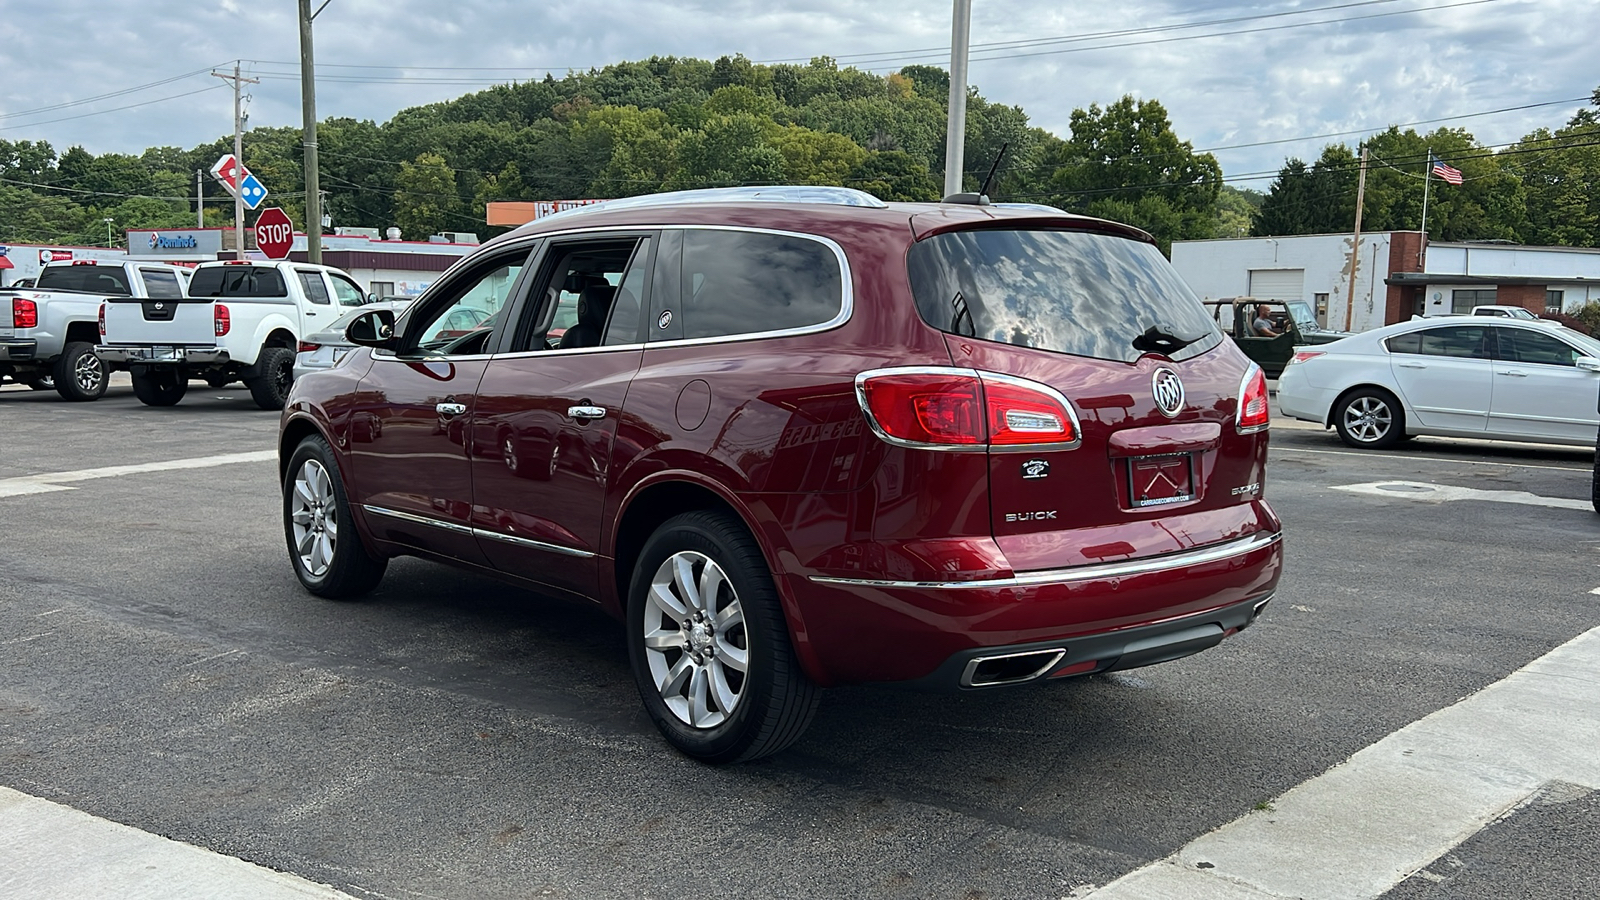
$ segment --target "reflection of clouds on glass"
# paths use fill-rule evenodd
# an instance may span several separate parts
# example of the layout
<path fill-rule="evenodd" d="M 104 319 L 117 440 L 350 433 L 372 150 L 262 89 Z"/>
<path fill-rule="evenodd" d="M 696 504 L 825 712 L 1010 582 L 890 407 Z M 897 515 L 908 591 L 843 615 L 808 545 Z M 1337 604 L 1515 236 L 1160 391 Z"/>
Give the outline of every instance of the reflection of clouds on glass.
<path fill-rule="evenodd" d="M 911 251 L 911 271 L 914 293 L 927 322 L 948 329 L 947 303 L 958 289 L 964 295 L 978 335 L 1006 343 L 1085 356 L 1132 361 L 1142 355 L 1130 341 L 1155 324 L 1186 339 L 1203 338 L 1178 354 L 1181 358 L 1211 349 L 1221 338 L 1201 304 L 1153 246 L 1118 237 L 1080 232 L 1042 231 L 972 231 L 942 235 L 923 242 Z"/>
<path fill-rule="evenodd" d="M 683 254 L 685 337 L 710 337 L 802 327 L 827 322 L 839 312 L 842 304 L 842 279 L 838 261 L 830 249 L 814 241 L 772 234 L 690 230 L 685 235 Z"/>

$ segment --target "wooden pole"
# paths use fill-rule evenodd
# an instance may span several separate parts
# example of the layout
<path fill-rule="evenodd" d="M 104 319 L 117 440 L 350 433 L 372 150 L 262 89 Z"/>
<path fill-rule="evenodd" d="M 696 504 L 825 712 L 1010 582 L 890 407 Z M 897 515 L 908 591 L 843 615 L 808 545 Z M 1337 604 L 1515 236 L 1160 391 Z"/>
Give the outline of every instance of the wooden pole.
<path fill-rule="evenodd" d="M 1367 172 L 1368 148 L 1362 147 L 1358 186 L 1358 193 L 1354 221 L 1352 250 L 1350 256 L 1350 269 L 1344 330 L 1348 332 L 1352 329 L 1355 285 L 1359 261 L 1359 246 L 1364 198 L 1364 191 Z"/>

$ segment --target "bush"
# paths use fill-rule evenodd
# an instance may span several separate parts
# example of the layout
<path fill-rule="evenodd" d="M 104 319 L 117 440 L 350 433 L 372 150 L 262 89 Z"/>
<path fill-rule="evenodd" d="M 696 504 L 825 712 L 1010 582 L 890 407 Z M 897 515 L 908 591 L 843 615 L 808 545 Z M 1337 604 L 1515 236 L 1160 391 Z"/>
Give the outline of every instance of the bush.
<path fill-rule="evenodd" d="M 1541 317 L 1558 321 L 1567 326 L 1583 333 L 1592 335 L 1600 331 L 1600 301 L 1590 301 L 1571 314 L 1563 312 L 1547 314 Z"/>

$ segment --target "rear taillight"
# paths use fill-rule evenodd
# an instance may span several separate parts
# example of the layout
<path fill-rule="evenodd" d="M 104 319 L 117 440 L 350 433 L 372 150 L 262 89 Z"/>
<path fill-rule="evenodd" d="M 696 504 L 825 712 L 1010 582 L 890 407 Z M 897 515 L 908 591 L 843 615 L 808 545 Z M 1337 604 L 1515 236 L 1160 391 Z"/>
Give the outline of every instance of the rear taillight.
<path fill-rule="evenodd" d="M 1067 399 L 1048 386 L 1022 379 L 968 369 L 931 367 L 875 370 L 859 374 L 856 380 L 858 401 L 875 431 L 891 443 L 919 448 L 953 450 L 979 450 L 989 448 L 1037 448 L 1044 444 L 1066 449 L 1078 445 L 1078 424 Z"/>
<path fill-rule="evenodd" d="M 1320 356 L 1325 355 L 1325 351 L 1297 351 L 1289 361 L 1289 365 L 1302 363 Z"/>
<path fill-rule="evenodd" d="M 106 334 L 106 305 L 103 301 L 99 306 L 98 315 L 98 328 L 99 334 L 103 339 Z"/>
<path fill-rule="evenodd" d="M 12 305 L 12 325 L 16 328 L 32 328 L 38 325 L 37 304 L 32 300 L 21 298 L 13 298 Z"/>
<path fill-rule="evenodd" d="M 229 310 L 226 306 L 219 303 L 214 305 L 214 332 L 216 336 L 223 336 L 229 333 L 231 325 L 231 319 Z"/>
<path fill-rule="evenodd" d="M 303 341 L 299 341 L 297 351 L 298 353 L 312 352 L 318 350 L 321 346 L 320 344 Z"/>
<path fill-rule="evenodd" d="M 1236 431 L 1242 434 L 1258 432 L 1268 429 L 1270 418 L 1268 388 L 1264 373 L 1256 364 L 1251 364 L 1241 382 L 1239 392 L 1239 402 L 1236 415 Z"/>

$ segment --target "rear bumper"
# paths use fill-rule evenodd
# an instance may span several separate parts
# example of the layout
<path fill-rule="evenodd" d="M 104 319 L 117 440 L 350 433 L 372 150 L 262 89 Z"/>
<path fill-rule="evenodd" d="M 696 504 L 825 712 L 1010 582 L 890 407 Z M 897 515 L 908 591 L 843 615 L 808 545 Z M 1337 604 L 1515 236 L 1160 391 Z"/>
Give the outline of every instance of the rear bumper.
<path fill-rule="evenodd" d="M 808 643 L 827 683 L 892 680 L 926 688 L 953 689 L 986 687 L 972 669 L 973 661 L 1016 654 L 1048 654 L 999 667 L 1028 677 L 1007 677 L 996 683 L 1016 683 L 1145 665 L 1199 652 L 1250 623 L 1276 588 L 1282 569 L 1281 532 L 1269 529 L 1226 541 L 1153 557 L 967 581 L 903 581 L 791 576 L 790 585 L 804 617 Z"/>
<path fill-rule="evenodd" d="M 37 347 L 37 341 L 32 339 L 20 339 L 9 338 L 0 340 L 0 362 L 13 362 L 22 361 L 31 362 L 36 359 Z"/>
<path fill-rule="evenodd" d="M 196 364 L 205 365 L 230 362 L 230 356 L 226 350 L 214 347 L 158 346 L 100 345 L 95 347 L 95 352 L 104 362 L 118 364 Z"/>

